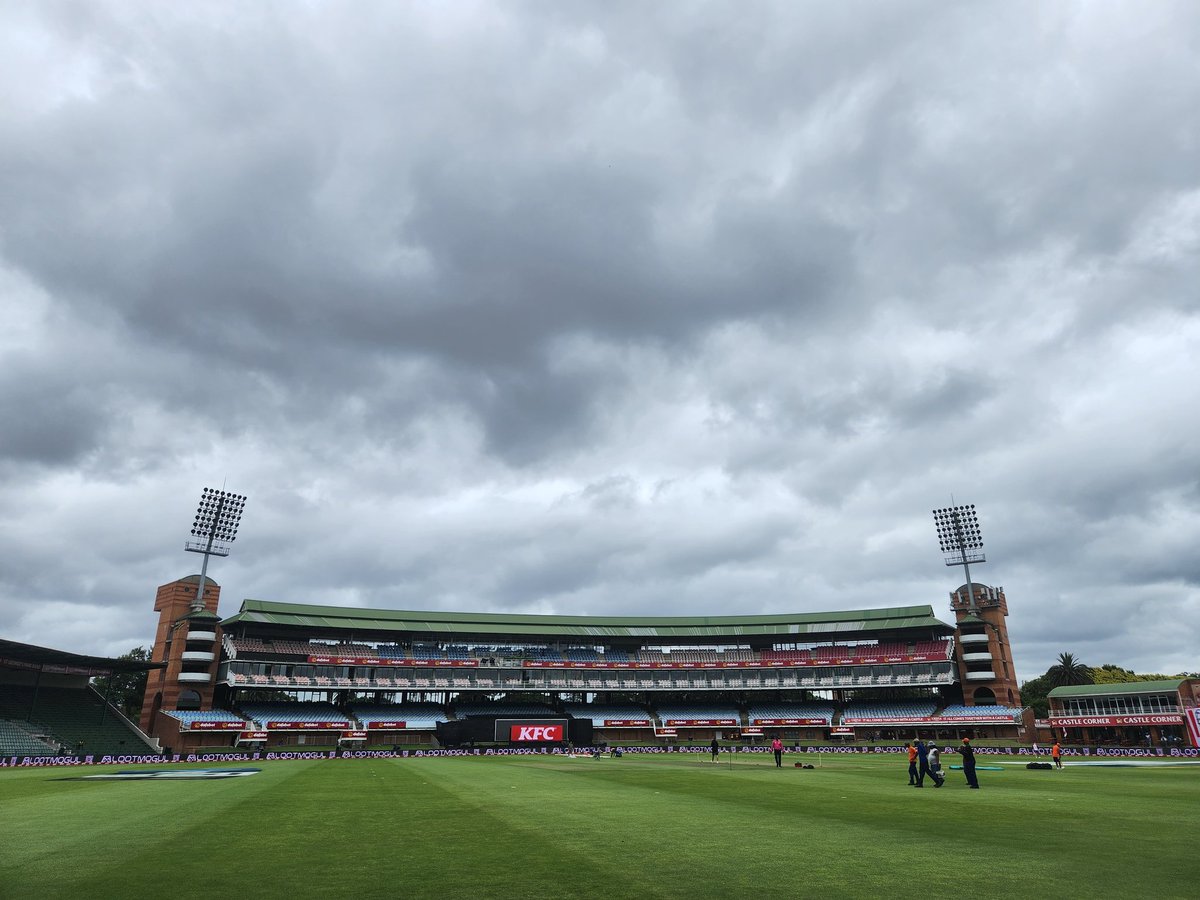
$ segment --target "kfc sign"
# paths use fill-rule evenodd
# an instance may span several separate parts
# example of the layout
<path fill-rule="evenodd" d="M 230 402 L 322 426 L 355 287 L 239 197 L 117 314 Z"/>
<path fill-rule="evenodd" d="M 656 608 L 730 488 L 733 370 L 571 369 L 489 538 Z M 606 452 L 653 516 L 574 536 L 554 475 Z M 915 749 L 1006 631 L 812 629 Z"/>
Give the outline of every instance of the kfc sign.
<path fill-rule="evenodd" d="M 561 742 L 564 738 L 564 725 L 510 725 L 510 742 Z"/>

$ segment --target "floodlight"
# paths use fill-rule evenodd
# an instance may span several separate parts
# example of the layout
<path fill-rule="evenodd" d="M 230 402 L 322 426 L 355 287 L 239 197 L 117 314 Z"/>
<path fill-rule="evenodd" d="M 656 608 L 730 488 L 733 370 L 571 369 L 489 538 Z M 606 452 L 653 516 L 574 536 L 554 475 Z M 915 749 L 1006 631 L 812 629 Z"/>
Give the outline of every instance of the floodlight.
<path fill-rule="evenodd" d="M 976 607 L 969 566 L 973 562 L 979 563 L 986 562 L 981 533 L 974 504 L 932 510 L 941 549 L 947 566 L 963 566 L 970 610 L 975 613 Z"/>
<path fill-rule="evenodd" d="M 204 559 L 196 597 L 192 604 L 193 611 L 203 609 L 203 597 L 208 561 L 211 556 L 225 557 L 229 555 L 229 546 L 234 542 L 246 500 L 245 496 L 205 487 L 202 492 L 191 531 L 194 540 L 185 542 L 185 551 L 204 554 Z"/>

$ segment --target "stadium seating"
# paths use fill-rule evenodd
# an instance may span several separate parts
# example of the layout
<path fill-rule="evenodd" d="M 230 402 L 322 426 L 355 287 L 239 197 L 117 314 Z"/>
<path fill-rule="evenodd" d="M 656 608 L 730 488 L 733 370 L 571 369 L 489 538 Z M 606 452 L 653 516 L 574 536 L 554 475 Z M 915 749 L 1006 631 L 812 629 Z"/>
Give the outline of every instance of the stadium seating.
<path fill-rule="evenodd" d="M 755 703 L 748 706 L 748 722 L 753 725 L 764 720 L 793 719 L 822 719 L 827 724 L 831 723 L 834 715 L 834 707 L 830 704 L 778 703 Z"/>
<path fill-rule="evenodd" d="M 593 648 L 567 648 L 562 654 L 564 659 L 568 661 L 579 662 L 592 662 L 600 660 L 604 658 Z"/>
<path fill-rule="evenodd" d="M 61 744 L 72 752 L 79 750 L 87 754 L 137 754 L 154 752 L 154 748 L 124 719 L 114 712 L 92 688 L 40 687 L 36 694 L 36 704 L 32 686 L 0 685 L 0 717 L 29 722 L 53 745 Z M 29 714 L 31 704 L 34 704 L 33 714 Z"/>
<path fill-rule="evenodd" d="M 842 721 L 866 719 L 881 720 L 932 717 L 936 708 L 936 703 L 932 701 L 922 701 L 918 702 L 890 703 L 851 703 L 846 706 L 842 715 Z"/>
<path fill-rule="evenodd" d="M 569 703 L 564 705 L 564 712 L 569 716 L 582 719 L 590 719 L 595 727 L 604 727 L 605 720 L 616 720 L 620 721 L 637 720 L 652 721 L 651 714 L 644 709 L 632 704 L 612 704 L 608 705 L 598 704 Z"/>
<path fill-rule="evenodd" d="M 939 715 L 945 717 L 958 717 L 969 716 L 973 717 L 986 716 L 1000 717 L 1014 721 L 1020 720 L 1022 710 L 996 705 L 967 706 L 963 705 L 948 705 Z"/>
<path fill-rule="evenodd" d="M 513 703 L 495 702 L 489 703 L 465 702 L 456 705 L 454 709 L 455 717 L 461 719 L 473 716 L 498 716 L 502 717 L 521 716 L 544 716 L 553 714 L 553 710 L 546 706 L 533 703 Z"/>
<path fill-rule="evenodd" d="M 683 704 L 677 704 L 659 706 L 656 711 L 663 725 L 668 725 L 673 721 L 686 721 L 724 719 L 732 719 L 740 724 L 742 720 L 740 710 L 733 706 L 716 704 L 709 705 Z"/>
<path fill-rule="evenodd" d="M 256 638 L 231 638 L 232 644 L 239 655 L 243 653 L 268 654 L 278 656 L 307 656 L 311 653 L 325 653 L 327 649 L 313 649 L 309 643 L 289 640 L 280 640 L 266 643 Z"/>
<path fill-rule="evenodd" d="M 411 658 L 418 660 L 436 660 L 445 658 L 445 655 L 440 647 L 429 645 L 414 645 L 411 649 Z"/>
<path fill-rule="evenodd" d="M 374 722 L 387 721 L 404 721 L 406 729 L 435 729 L 438 722 L 446 722 L 448 718 L 443 709 L 435 704 L 404 704 L 388 705 L 368 704 L 350 706 L 353 718 L 365 728 Z"/>
<path fill-rule="evenodd" d="M 216 709 L 218 710 L 196 711 L 164 710 L 166 714 L 178 720 L 186 726 L 196 722 L 215 722 L 238 723 L 248 728 L 248 724 L 242 716 L 231 711 Z"/>
<path fill-rule="evenodd" d="M 241 713 L 261 726 L 270 721 L 289 722 L 344 722 L 349 725 L 348 716 L 330 704 L 314 702 L 279 703 L 259 702 L 241 704 Z"/>
<path fill-rule="evenodd" d="M 843 659 L 870 659 L 884 656 L 933 655 L 940 659 L 951 659 L 954 641 L 947 639 L 918 641 L 911 644 L 900 642 L 888 642 L 876 644 L 841 645 L 828 645 L 790 650 L 763 650 L 760 657 L 764 661 L 812 661 L 818 663 L 828 660 Z"/>
<path fill-rule="evenodd" d="M 58 755 L 59 747 L 37 737 L 38 728 L 31 723 L 4 719 L 0 719 L 0 756 L 41 756 Z"/>

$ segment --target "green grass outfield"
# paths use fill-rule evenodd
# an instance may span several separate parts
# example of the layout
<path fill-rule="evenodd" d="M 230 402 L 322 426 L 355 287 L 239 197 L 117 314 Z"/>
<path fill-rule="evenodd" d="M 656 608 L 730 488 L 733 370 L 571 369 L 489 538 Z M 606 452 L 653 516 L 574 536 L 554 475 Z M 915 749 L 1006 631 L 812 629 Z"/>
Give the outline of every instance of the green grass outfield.
<path fill-rule="evenodd" d="M 816 769 L 775 768 L 768 754 L 710 762 L 703 755 L 673 754 L 594 760 L 542 756 L 259 762 L 257 776 L 207 781 L 79 781 L 78 776 L 138 768 L 125 766 L 0 770 L 0 898 L 205 898 L 758 897 L 1072 898 L 1085 896 L 1171 898 L 1200 897 L 1200 857 L 1195 846 L 1200 807 L 1200 767 L 1109 768 L 1069 766 L 1061 772 L 1028 770 L 1017 765 L 980 773 L 981 791 L 966 790 L 961 772 L 950 772 L 945 789 L 908 787 L 905 761 L 898 756 L 835 756 Z"/>

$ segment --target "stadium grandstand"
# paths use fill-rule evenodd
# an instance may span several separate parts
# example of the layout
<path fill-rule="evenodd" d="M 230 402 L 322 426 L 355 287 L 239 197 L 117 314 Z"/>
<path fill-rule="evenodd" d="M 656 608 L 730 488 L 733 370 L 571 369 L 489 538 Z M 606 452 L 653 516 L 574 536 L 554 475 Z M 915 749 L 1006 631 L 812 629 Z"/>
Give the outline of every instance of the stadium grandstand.
<path fill-rule="evenodd" d="M 1039 737 L 1044 740 L 1063 739 L 1070 742 L 1091 743 L 1117 743 L 1131 746 L 1200 745 L 1200 678 L 1175 678 L 1116 684 L 1090 684 L 1056 687 L 1049 692 L 1049 720 L 1039 724 Z"/>
<path fill-rule="evenodd" d="M 687 617 L 596 617 L 367 609 L 244 599 L 237 613 L 223 620 L 217 615 L 220 587 L 208 579 L 201 608 L 197 601 L 198 575 L 159 587 L 154 608 L 161 614 L 152 657 L 160 666 L 148 679 L 141 723 L 143 730 L 164 745 L 189 750 L 265 742 L 275 746 L 328 745 L 352 740 L 391 746 L 436 744 L 439 726 L 489 717 L 500 721 L 585 722 L 596 743 L 706 742 L 713 737 L 819 742 L 834 735 L 904 739 L 918 732 L 950 739 L 965 735 L 1019 739 L 1025 723 L 1008 644 L 1004 590 L 974 583 L 951 594 L 952 622 L 940 620 L 929 605 L 794 614 Z"/>
<path fill-rule="evenodd" d="M 31 756 L 148 754 L 156 752 L 156 742 L 143 732 L 89 683 L 93 677 L 145 672 L 160 668 L 162 664 L 84 655 L 0 640 L 0 756 Z"/>

